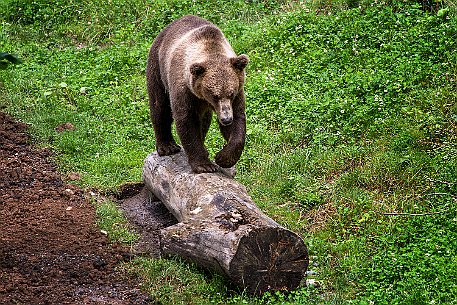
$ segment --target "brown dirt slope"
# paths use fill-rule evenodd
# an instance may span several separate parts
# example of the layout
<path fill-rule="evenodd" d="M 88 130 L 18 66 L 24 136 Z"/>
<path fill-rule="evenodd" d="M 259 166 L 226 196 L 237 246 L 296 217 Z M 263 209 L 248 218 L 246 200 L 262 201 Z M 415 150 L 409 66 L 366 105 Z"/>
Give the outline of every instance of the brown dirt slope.
<path fill-rule="evenodd" d="M 120 246 L 114 246 L 109 244 L 105 235 L 97 228 L 94 209 L 85 197 L 83 191 L 77 187 L 66 183 L 62 180 L 55 167 L 48 159 L 51 154 L 50 150 L 39 150 L 29 145 L 26 133 L 26 125 L 16 122 L 10 117 L 0 112 L 0 304 L 148 304 L 148 298 L 141 293 L 136 284 L 120 276 L 115 269 L 119 262 L 129 257 L 128 252 Z"/>

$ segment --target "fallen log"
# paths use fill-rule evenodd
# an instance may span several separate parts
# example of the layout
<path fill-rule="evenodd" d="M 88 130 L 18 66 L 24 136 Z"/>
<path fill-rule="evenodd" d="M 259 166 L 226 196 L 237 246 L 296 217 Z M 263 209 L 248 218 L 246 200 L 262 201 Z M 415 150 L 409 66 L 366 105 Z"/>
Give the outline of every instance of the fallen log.
<path fill-rule="evenodd" d="M 261 294 L 267 291 L 292 290 L 298 287 L 306 271 L 309 262 L 307 249 L 302 239 L 294 233 L 284 228 L 260 211 L 248 195 L 245 187 L 224 173 L 212 173 L 194 174 L 187 162 L 187 156 L 182 152 L 174 155 L 161 157 L 156 153 L 152 153 L 146 158 L 143 170 L 143 179 L 147 188 L 162 202 L 177 219 L 178 223 L 161 230 L 161 247 L 163 255 L 177 255 L 198 265 L 225 274 L 233 283 L 254 294 Z"/>

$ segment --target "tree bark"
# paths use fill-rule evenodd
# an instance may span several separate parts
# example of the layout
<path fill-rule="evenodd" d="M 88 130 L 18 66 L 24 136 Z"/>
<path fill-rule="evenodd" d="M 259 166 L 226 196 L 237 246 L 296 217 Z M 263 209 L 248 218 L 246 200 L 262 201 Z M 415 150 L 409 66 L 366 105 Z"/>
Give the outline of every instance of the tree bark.
<path fill-rule="evenodd" d="M 237 285 L 254 294 L 261 294 L 267 291 L 292 290 L 298 287 L 306 271 L 309 262 L 307 249 L 302 239 L 294 233 L 284 228 L 260 211 L 248 195 L 245 187 L 224 173 L 214 173 L 194 174 L 188 165 L 186 155 L 182 152 L 171 156 L 160 157 L 157 153 L 152 153 L 146 158 L 143 171 L 143 179 L 147 188 L 161 201 L 177 219 L 179 223 L 161 230 L 161 243 L 162 253 L 166 255 L 176 255 L 209 269 L 215 270 L 225 275 Z"/>

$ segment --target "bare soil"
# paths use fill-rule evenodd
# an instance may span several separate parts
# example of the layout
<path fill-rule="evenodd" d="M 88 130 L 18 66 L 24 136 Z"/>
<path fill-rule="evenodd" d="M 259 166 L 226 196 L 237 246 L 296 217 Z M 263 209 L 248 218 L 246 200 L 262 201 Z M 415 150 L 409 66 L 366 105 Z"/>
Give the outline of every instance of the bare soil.
<path fill-rule="evenodd" d="M 121 262 L 132 258 L 128 250 L 119 245 L 112 245 L 97 226 L 94 208 L 80 188 L 64 181 L 57 171 L 56 166 L 49 161 L 52 152 L 46 149 L 38 149 L 28 144 L 29 138 L 26 132 L 27 126 L 0 112 L 0 304 L 151 304 L 150 300 L 139 289 L 138 284 L 117 272 L 116 267 Z"/>

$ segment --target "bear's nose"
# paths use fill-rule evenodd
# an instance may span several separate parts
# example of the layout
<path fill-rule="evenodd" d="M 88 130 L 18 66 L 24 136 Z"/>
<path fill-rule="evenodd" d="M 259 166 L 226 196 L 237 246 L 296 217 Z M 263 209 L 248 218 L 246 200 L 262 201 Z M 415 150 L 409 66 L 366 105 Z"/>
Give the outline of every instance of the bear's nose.
<path fill-rule="evenodd" d="M 220 106 L 219 114 L 218 112 L 219 122 L 224 126 L 229 125 L 232 123 L 233 119 L 233 110 L 231 106 L 231 101 L 229 100 L 221 100 L 220 103 L 219 108 Z"/>
<path fill-rule="evenodd" d="M 230 125 L 232 123 L 233 119 L 232 117 L 224 117 L 220 118 L 220 123 L 225 126 Z"/>

